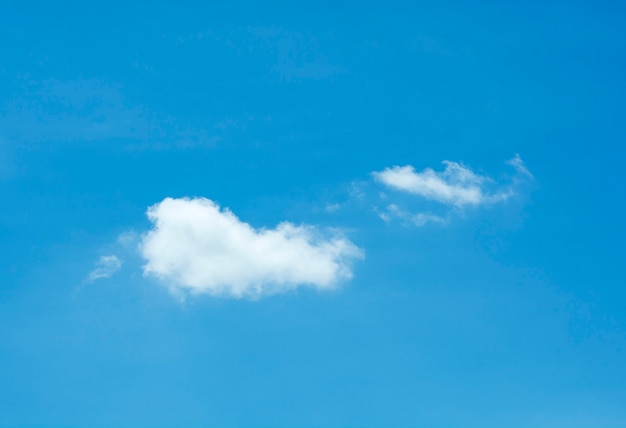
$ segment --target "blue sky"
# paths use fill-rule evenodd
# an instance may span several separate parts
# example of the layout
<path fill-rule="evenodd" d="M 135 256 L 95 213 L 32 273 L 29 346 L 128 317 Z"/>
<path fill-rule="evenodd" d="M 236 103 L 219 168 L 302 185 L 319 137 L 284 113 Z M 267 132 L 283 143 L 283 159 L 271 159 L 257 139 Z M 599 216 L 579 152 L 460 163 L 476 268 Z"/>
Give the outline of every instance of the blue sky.
<path fill-rule="evenodd" d="M 389 2 L 299 3 L 235 2 L 221 5 L 113 2 L 103 5 L 64 2 L 4 6 L 0 15 L 0 195 L 0 427 L 626 427 L 625 171 L 626 39 L 624 7 L 614 2 Z"/>

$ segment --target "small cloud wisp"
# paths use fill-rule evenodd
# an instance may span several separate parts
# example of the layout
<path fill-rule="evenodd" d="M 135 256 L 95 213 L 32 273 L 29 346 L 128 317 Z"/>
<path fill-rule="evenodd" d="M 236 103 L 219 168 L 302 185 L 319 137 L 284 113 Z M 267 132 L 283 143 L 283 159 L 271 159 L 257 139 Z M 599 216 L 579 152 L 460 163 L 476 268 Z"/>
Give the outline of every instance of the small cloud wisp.
<path fill-rule="evenodd" d="M 445 166 L 444 171 L 438 172 L 429 167 L 418 173 L 413 166 L 394 166 L 372 174 L 375 180 L 390 188 L 417 195 L 429 200 L 433 200 L 442 204 L 461 208 L 467 206 L 476 206 L 504 201 L 508 199 L 515 194 L 514 189 L 509 186 L 489 191 L 490 184 L 494 182 L 491 178 L 476 173 L 469 168 L 459 163 L 450 161 L 442 161 Z M 528 177 L 532 177 L 518 154 L 507 162 L 515 168 L 518 173 Z"/>
<path fill-rule="evenodd" d="M 91 283 L 99 279 L 108 278 L 112 276 L 121 269 L 122 261 L 115 255 L 111 255 L 107 256 L 101 256 L 95 264 L 95 268 L 89 274 L 87 280 L 88 283 Z"/>

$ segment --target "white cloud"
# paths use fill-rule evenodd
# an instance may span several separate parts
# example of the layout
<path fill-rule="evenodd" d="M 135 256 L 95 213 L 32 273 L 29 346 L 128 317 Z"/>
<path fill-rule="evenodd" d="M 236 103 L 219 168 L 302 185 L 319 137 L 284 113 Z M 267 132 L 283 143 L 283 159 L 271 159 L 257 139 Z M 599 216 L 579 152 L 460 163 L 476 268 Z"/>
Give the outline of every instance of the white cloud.
<path fill-rule="evenodd" d="M 379 213 L 379 217 L 386 222 L 390 222 L 394 219 L 399 219 L 408 224 L 411 224 L 418 227 L 422 227 L 428 223 L 433 223 L 446 224 L 447 222 L 446 218 L 429 213 L 420 213 L 412 214 L 402 209 L 395 204 L 389 204 L 384 211 Z"/>
<path fill-rule="evenodd" d="M 419 213 L 411 215 L 411 220 L 413 224 L 419 227 L 426 225 L 428 223 L 436 223 L 443 224 L 448 223 L 446 219 L 439 216 L 428 213 Z"/>
<path fill-rule="evenodd" d="M 474 173 L 471 169 L 459 163 L 444 160 L 445 170 L 439 173 L 430 168 L 426 168 L 421 172 L 416 172 L 413 166 L 394 166 L 372 174 L 376 180 L 391 188 L 418 195 L 424 198 L 437 201 L 443 204 L 461 207 L 469 205 L 474 206 L 503 201 L 514 195 L 514 190 L 509 186 L 500 187 L 490 191 L 493 186 L 494 181 L 488 177 Z M 507 162 L 515 167 L 518 172 L 530 176 L 520 157 L 516 154 L 516 158 Z"/>
<path fill-rule="evenodd" d="M 325 207 L 325 211 L 329 213 L 331 213 L 335 212 L 341 208 L 341 205 L 338 203 L 335 203 L 331 204 L 327 204 Z"/>
<path fill-rule="evenodd" d="M 118 235 L 117 239 L 117 243 L 123 247 L 128 248 L 134 245 L 136 245 L 139 238 L 139 235 L 134 231 L 130 230 L 122 233 Z"/>
<path fill-rule="evenodd" d="M 512 166 L 521 174 L 528 177 L 532 178 L 533 176 L 527 168 L 524 163 L 519 154 L 516 154 L 515 157 L 507 161 L 507 165 L 508 164 Z"/>
<path fill-rule="evenodd" d="M 347 239 L 337 235 L 324 237 L 312 226 L 298 226 L 285 222 L 272 229 L 256 229 L 239 219 L 227 209 L 221 209 L 215 202 L 202 198 L 166 199 L 148 209 L 147 215 L 153 223 L 153 229 L 143 236 L 140 247 L 142 255 L 147 262 L 144 266 L 144 274 L 155 276 L 169 285 L 175 290 L 229 297 L 257 297 L 281 292 L 305 285 L 321 289 L 332 289 L 338 282 L 352 278 L 350 262 L 354 259 L 363 257 L 362 251 Z"/>
<path fill-rule="evenodd" d="M 119 271 L 122 265 L 122 261 L 115 255 L 108 256 L 101 256 L 97 262 L 95 263 L 95 267 L 93 271 L 91 271 L 88 277 L 88 282 L 93 282 L 99 279 L 105 278 L 109 278 L 118 271 Z"/>

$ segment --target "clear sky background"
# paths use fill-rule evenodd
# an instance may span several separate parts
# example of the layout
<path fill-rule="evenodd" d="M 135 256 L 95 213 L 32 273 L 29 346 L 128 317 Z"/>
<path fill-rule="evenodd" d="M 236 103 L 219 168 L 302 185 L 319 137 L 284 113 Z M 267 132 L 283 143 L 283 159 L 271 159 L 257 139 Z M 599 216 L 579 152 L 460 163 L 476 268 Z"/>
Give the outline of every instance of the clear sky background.
<path fill-rule="evenodd" d="M 17 3 L 0 7 L 0 427 L 626 427 L 625 123 L 626 103 L 626 8 L 618 2 L 394 2 L 229 2 L 220 6 L 195 2 Z"/>

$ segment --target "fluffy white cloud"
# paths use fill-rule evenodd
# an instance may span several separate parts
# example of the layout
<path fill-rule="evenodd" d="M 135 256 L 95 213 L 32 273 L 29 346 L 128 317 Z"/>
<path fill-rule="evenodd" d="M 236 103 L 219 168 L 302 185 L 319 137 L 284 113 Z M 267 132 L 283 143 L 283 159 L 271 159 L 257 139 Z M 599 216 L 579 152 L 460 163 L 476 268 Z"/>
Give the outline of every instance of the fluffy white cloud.
<path fill-rule="evenodd" d="M 95 269 L 91 271 L 88 277 L 88 282 L 92 282 L 99 279 L 106 278 L 110 277 L 118 271 L 119 271 L 122 265 L 122 261 L 115 255 L 108 256 L 101 256 L 95 265 Z"/>
<path fill-rule="evenodd" d="M 509 186 L 490 191 L 488 189 L 493 182 L 491 178 L 474 173 L 470 168 L 456 162 L 444 161 L 445 171 L 439 172 L 427 167 L 421 172 L 416 172 L 413 166 L 395 166 L 372 174 L 376 180 L 391 188 L 410 193 L 445 204 L 460 207 L 471 205 L 479 205 L 506 200 L 514 194 L 513 189 Z M 520 157 L 516 154 L 516 158 L 507 162 L 516 168 L 518 172 L 530 176 Z"/>
<path fill-rule="evenodd" d="M 239 219 L 227 209 L 222 209 L 213 201 L 202 198 L 167 198 L 148 209 L 147 215 L 153 224 L 153 229 L 143 236 L 140 246 L 142 255 L 147 262 L 144 266 L 144 274 L 156 276 L 176 290 L 230 297 L 256 297 L 285 291 L 303 285 L 324 289 L 332 289 L 339 281 L 352 278 L 350 263 L 353 259 L 362 257 L 362 251 L 351 242 L 340 236 L 324 237 L 312 226 L 297 226 L 287 222 L 279 224 L 275 229 L 256 229 Z"/>

